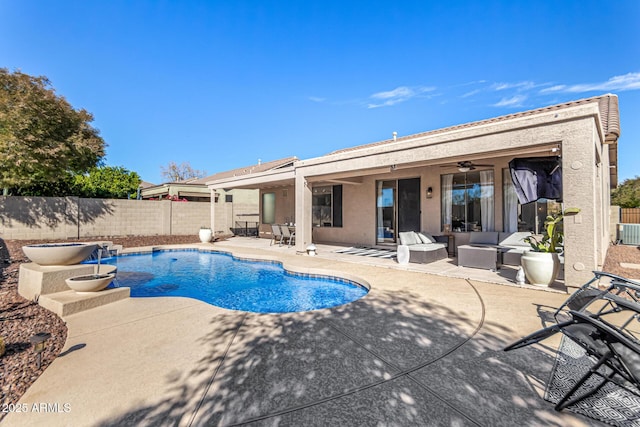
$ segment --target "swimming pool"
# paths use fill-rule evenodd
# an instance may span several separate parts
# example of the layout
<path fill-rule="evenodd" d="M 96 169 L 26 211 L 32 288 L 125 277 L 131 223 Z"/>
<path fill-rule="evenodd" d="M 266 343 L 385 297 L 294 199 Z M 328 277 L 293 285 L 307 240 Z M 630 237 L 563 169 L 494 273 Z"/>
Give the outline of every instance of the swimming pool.
<path fill-rule="evenodd" d="M 262 313 L 277 313 L 305 311 L 333 307 L 354 301 L 367 294 L 368 289 L 352 281 L 322 276 L 304 275 L 285 271 L 279 263 L 241 260 L 224 253 L 203 252 L 195 250 L 181 250 L 177 251 L 157 251 L 150 254 L 139 254 L 113 257 L 101 260 L 103 264 L 117 265 L 117 277 L 115 285 L 131 287 L 131 297 L 178 296 L 194 298 L 223 308 Z"/>

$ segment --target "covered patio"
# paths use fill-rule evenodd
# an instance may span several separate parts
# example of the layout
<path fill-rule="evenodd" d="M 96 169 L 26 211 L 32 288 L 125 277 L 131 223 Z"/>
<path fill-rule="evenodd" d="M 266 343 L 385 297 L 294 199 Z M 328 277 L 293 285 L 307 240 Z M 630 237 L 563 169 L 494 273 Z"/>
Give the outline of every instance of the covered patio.
<path fill-rule="evenodd" d="M 467 279 L 485 283 L 565 294 L 572 291 L 565 286 L 563 278 L 559 278 L 552 287 L 543 287 L 525 283 L 521 284 L 516 283 L 517 266 L 504 265 L 496 271 L 458 266 L 456 257 L 439 260 L 435 262 L 423 264 L 413 263 L 401 265 L 396 261 L 394 251 L 387 248 L 382 249 L 376 254 L 374 250 L 353 247 L 348 245 L 335 243 L 318 243 L 315 258 L 320 259 L 402 271 L 421 273 L 452 279 Z M 295 248 L 284 245 L 270 245 L 270 240 L 240 237 L 234 237 L 223 241 L 216 242 L 216 246 L 222 248 L 243 248 L 247 250 L 259 250 L 276 255 L 292 255 L 296 252 Z M 381 255 L 386 251 L 390 256 Z"/>
<path fill-rule="evenodd" d="M 501 231 L 505 232 L 528 231 L 541 235 L 546 215 L 570 207 L 580 208 L 580 214 L 565 219 L 564 276 L 567 283 L 577 285 L 587 280 L 592 271 L 602 265 L 610 239 L 609 192 L 616 185 L 617 141 L 620 131 L 616 95 L 603 96 L 417 134 L 336 151 L 325 156 L 299 161 L 285 169 L 207 182 L 209 188 L 255 188 L 260 190 L 261 236 L 270 238 L 270 223 L 294 223 L 296 227 L 296 251 L 303 255 L 309 244 L 338 243 L 350 246 L 397 247 L 399 233 L 405 231 L 424 231 L 432 235 L 447 235 L 453 248 L 469 243 L 471 233 Z M 530 203 L 519 202 L 510 173 L 510 162 L 515 159 L 545 159 L 557 165 L 551 173 L 561 172 L 561 185 L 565 190 L 554 198 L 539 197 Z"/>

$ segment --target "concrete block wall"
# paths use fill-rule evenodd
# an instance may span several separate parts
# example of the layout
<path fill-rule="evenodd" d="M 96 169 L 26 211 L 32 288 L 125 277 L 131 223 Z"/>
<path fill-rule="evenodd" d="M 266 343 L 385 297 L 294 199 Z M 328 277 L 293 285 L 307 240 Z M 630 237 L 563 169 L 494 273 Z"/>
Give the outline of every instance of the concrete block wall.
<path fill-rule="evenodd" d="M 24 240 L 33 239 L 65 239 L 76 238 L 80 239 L 98 236 L 197 235 L 199 228 L 210 224 L 210 203 L 102 199 L 83 199 L 75 197 L 58 198 L 54 197 L 25 197 L 3 196 L 0 199 L 0 238 Z"/>
<path fill-rule="evenodd" d="M 7 239 L 57 239 L 76 238 L 79 234 L 78 197 L 22 197 L 0 196 L 0 238 Z"/>
<path fill-rule="evenodd" d="M 167 201 L 117 200 L 80 199 L 80 210 L 81 214 L 80 237 L 95 236 L 128 236 L 169 235 L 170 231 L 167 221 L 170 214 L 172 202 Z"/>
<path fill-rule="evenodd" d="M 210 203 L 198 202 L 171 202 L 171 227 L 170 234 L 177 235 L 197 235 L 201 227 L 210 227 L 211 208 Z"/>

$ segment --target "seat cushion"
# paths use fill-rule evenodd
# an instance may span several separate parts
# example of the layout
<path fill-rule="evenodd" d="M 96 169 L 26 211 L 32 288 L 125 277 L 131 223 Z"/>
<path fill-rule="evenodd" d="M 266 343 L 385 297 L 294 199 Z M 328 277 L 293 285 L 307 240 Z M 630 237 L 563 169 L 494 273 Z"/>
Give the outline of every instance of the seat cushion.
<path fill-rule="evenodd" d="M 417 233 L 418 237 L 420 238 L 421 242 L 427 244 L 432 243 L 436 243 L 436 240 L 431 235 L 427 233 L 421 232 L 422 233 Z"/>
<path fill-rule="evenodd" d="M 409 248 L 410 251 L 417 251 L 424 252 L 435 251 L 439 249 L 443 249 L 447 247 L 443 244 L 439 243 L 429 243 L 427 244 L 422 244 L 410 245 Z"/>
<path fill-rule="evenodd" d="M 469 244 L 483 244 L 498 245 L 498 232 L 471 232 L 470 237 Z"/>
<path fill-rule="evenodd" d="M 529 232 L 512 232 L 514 233 L 501 232 L 499 235 L 499 244 L 502 246 L 517 246 L 530 247 L 530 245 L 524 241 L 524 237 L 525 238 L 533 235 Z"/>
<path fill-rule="evenodd" d="M 400 243 L 403 245 L 409 245 L 421 244 L 422 242 L 416 233 L 412 231 L 408 232 L 400 232 L 399 235 Z"/>

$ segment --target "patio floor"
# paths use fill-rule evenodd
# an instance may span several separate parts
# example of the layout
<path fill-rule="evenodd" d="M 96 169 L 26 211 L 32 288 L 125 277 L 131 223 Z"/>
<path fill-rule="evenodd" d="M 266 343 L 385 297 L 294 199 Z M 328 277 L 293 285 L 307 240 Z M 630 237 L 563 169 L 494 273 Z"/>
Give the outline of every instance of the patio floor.
<path fill-rule="evenodd" d="M 286 266 L 300 270 L 332 271 L 361 278 L 371 286 L 368 296 L 348 305 L 310 312 L 273 315 L 230 311 L 186 298 L 133 298 L 66 317 L 69 332 L 65 350 L 20 399 L 30 410 L 23 413 L 9 413 L 2 426 L 57 425 L 292 425 L 456 425 L 536 425 L 581 426 L 602 424 L 567 411 L 558 413 L 541 397 L 553 366 L 557 337 L 539 345 L 507 353 L 500 350 L 508 343 L 540 327 L 567 294 L 495 285 L 484 280 L 437 275 L 398 266 L 357 256 L 336 254 L 321 245 L 318 257 L 298 256 L 293 248 L 256 246 L 265 243 L 255 239 L 235 239 L 210 245 L 242 256 L 263 257 L 278 256 Z M 41 404 L 58 404 L 59 412 L 31 410 Z"/>

